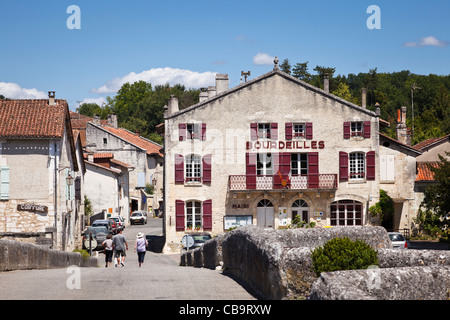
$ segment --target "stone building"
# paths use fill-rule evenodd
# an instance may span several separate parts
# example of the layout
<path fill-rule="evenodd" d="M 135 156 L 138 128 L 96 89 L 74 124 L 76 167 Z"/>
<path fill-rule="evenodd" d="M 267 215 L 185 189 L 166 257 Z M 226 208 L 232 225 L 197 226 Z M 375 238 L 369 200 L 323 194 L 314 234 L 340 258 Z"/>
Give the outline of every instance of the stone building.
<path fill-rule="evenodd" d="M 163 200 L 162 190 L 163 186 L 163 155 L 161 152 L 162 146 L 154 142 L 143 137 L 138 133 L 134 133 L 117 126 L 117 120 L 115 115 L 109 115 L 107 124 L 102 125 L 99 118 L 94 118 L 94 122 L 86 122 L 86 148 L 97 153 L 112 153 L 115 159 L 130 165 L 134 168 L 129 173 L 129 184 L 130 212 L 137 210 L 145 210 L 149 211 L 158 210 L 162 204 Z M 144 191 L 144 189 L 148 183 L 154 186 L 154 192 L 153 197 L 147 197 Z M 147 203 L 147 198 L 152 198 L 151 203 Z"/>
<path fill-rule="evenodd" d="M 200 103 L 179 111 L 177 99 L 172 96 L 165 111 L 165 213 L 166 251 L 178 250 L 180 240 L 185 233 L 196 231 L 206 231 L 216 234 L 235 226 L 251 224 L 266 228 L 276 228 L 289 225 L 296 216 L 307 223 L 314 222 L 316 226 L 348 226 L 373 224 L 372 218 L 368 213 L 368 208 L 379 201 L 380 179 L 380 139 L 379 130 L 380 120 L 378 114 L 328 93 L 328 78 L 324 79 L 324 90 L 314 87 L 283 72 L 275 65 L 274 70 L 231 89 L 228 88 L 228 75 L 220 74 L 216 76 L 216 86 L 200 94 Z"/>
<path fill-rule="evenodd" d="M 79 237 L 83 216 L 81 187 L 82 177 L 84 173 L 77 156 L 80 152 L 80 144 L 73 135 L 67 101 L 55 98 L 54 92 L 49 92 L 49 99 L 31 100 L 0 100 L 0 232 L 7 237 L 24 240 L 28 235 L 40 244 L 46 244 L 56 249 L 70 251 L 79 245 Z"/>

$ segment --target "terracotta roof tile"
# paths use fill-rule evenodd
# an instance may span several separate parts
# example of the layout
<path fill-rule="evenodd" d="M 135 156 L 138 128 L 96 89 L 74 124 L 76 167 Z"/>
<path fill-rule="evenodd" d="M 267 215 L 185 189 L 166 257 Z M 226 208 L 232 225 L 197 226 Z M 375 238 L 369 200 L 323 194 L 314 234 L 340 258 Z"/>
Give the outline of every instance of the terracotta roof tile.
<path fill-rule="evenodd" d="M 56 104 L 52 106 L 48 105 L 48 99 L 37 99 L 33 100 L 23 99 L 17 99 L 11 100 L 0 100 L 0 137 L 5 138 L 62 138 L 65 127 L 65 113 L 68 108 L 67 100 L 55 99 Z"/>
<path fill-rule="evenodd" d="M 416 180 L 414 180 L 418 182 L 420 181 L 424 182 L 425 181 L 434 181 L 434 173 L 430 170 L 430 166 L 434 168 L 438 168 L 439 166 L 439 162 L 417 162 L 417 171 Z"/>
<path fill-rule="evenodd" d="M 157 154 L 163 158 L 163 154 L 159 151 L 163 148 L 160 145 L 131 132 L 125 129 L 121 128 L 115 128 L 108 126 L 102 126 L 102 128 L 108 131 L 113 134 L 118 136 L 127 141 L 147 151 L 147 154 Z"/>

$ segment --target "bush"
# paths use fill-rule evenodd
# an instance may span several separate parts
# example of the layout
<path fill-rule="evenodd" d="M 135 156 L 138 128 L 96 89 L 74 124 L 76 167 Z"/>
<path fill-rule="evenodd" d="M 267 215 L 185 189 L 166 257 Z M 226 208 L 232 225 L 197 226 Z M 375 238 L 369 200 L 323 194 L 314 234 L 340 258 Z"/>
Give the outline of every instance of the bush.
<path fill-rule="evenodd" d="M 311 256 L 313 263 L 313 269 L 317 276 L 319 276 L 321 272 L 330 272 L 340 270 L 346 270 L 365 269 L 372 265 L 378 264 L 377 252 L 363 241 L 359 240 L 353 241 L 346 237 L 342 238 L 335 238 L 327 242 L 323 247 L 319 247 L 313 250 Z"/>
<path fill-rule="evenodd" d="M 82 257 L 84 262 L 86 262 L 90 257 L 89 253 L 87 253 L 89 252 L 83 249 L 74 249 L 73 252 L 77 252 L 81 254 Z"/>

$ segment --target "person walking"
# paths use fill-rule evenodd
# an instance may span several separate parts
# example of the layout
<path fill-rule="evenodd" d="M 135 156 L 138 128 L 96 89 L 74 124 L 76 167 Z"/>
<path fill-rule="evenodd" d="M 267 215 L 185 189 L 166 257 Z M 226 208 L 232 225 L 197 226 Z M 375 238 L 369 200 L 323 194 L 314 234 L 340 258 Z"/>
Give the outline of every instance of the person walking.
<path fill-rule="evenodd" d="M 110 232 L 107 236 L 107 238 L 102 244 L 105 249 L 105 267 L 108 267 L 108 263 L 110 268 L 111 266 L 113 254 L 113 244 L 112 235 Z"/>
<path fill-rule="evenodd" d="M 134 250 L 135 253 L 136 251 L 138 255 L 138 259 L 139 267 L 142 267 L 143 265 L 146 251 L 146 247 L 148 244 L 148 242 L 142 232 L 139 232 L 137 235 L 137 239 L 135 243 Z"/>
<path fill-rule="evenodd" d="M 125 237 L 122 233 L 122 230 L 120 230 L 118 235 L 117 233 L 113 238 L 113 248 L 115 251 L 115 258 L 117 259 L 117 263 L 116 267 L 120 264 L 122 267 L 125 266 L 124 263 L 126 255 L 126 251 L 128 250 L 128 245 L 127 241 Z"/>

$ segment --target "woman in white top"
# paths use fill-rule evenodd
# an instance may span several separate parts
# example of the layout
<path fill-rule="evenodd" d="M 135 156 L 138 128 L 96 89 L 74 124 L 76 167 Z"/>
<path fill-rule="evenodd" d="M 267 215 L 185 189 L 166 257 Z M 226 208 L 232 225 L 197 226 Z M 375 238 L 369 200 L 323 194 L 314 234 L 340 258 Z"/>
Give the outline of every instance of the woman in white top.
<path fill-rule="evenodd" d="M 146 251 L 146 247 L 148 244 L 148 242 L 144 236 L 145 235 L 141 232 L 140 231 L 137 235 L 137 239 L 135 244 L 134 251 L 137 252 L 138 256 L 139 267 L 141 267 L 143 264 L 145 256 Z"/>
<path fill-rule="evenodd" d="M 113 244 L 112 235 L 108 233 L 107 238 L 102 244 L 105 249 L 105 267 L 108 267 L 108 263 L 110 268 L 111 266 L 112 259 L 113 253 Z"/>

